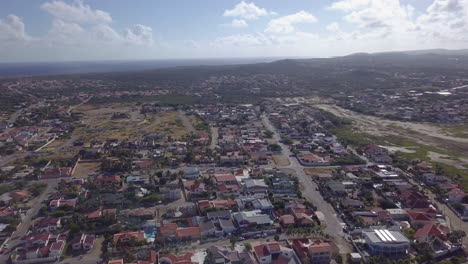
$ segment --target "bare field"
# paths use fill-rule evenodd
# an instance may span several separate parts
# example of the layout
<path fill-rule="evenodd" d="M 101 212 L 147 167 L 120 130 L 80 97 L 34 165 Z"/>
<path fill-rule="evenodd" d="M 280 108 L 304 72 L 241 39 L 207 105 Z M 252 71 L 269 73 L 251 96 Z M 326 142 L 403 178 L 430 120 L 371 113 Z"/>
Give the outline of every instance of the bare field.
<path fill-rule="evenodd" d="M 282 155 L 274 155 L 272 156 L 274 163 L 275 161 L 276 166 L 281 166 L 279 167 L 288 166 L 290 165 L 289 159 L 286 157 Z"/>
<path fill-rule="evenodd" d="M 87 178 L 89 174 L 95 173 L 99 171 L 100 170 L 101 162 L 79 162 L 74 172 L 73 177 L 78 178 L 83 178 L 83 179 Z"/>
<path fill-rule="evenodd" d="M 104 106 L 84 105 L 77 108 L 76 111 L 83 113 L 83 126 L 75 130 L 74 134 L 78 137 L 80 141 L 88 142 L 92 140 L 97 140 L 104 141 L 108 139 L 129 140 L 139 140 L 146 134 L 158 132 L 163 132 L 172 137 L 177 139 L 188 134 L 179 117 L 177 112 L 169 112 L 157 114 L 148 114 L 146 115 L 140 114 L 139 108 L 131 105 L 112 104 Z M 115 119 L 112 118 L 114 113 L 119 113 L 127 115 L 127 117 Z"/>
<path fill-rule="evenodd" d="M 334 169 L 335 168 L 326 168 L 320 167 L 322 168 L 304 168 L 304 172 L 309 176 L 314 176 L 322 174 L 331 174 Z"/>

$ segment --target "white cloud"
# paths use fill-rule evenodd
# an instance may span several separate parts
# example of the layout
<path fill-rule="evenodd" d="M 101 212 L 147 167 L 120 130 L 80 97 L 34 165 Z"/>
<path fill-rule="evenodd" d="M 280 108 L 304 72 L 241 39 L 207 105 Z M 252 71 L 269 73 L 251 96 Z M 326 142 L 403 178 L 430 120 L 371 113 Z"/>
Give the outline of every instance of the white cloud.
<path fill-rule="evenodd" d="M 331 4 L 330 9 L 335 9 L 345 11 L 349 11 L 361 9 L 367 7 L 372 0 L 341 0 L 343 1 L 338 1 Z"/>
<path fill-rule="evenodd" d="M 271 33 L 290 33 L 295 30 L 294 25 L 301 23 L 313 23 L 317 21 L 316 17 L 309 13 L 304 11 L 301 11 L 294 14 L 289 15 L 270 20 L 265 31 Z"/>
<path fill-rule="evenodd" d="M 129 29 L 126 30 L 125 36 L 125 40 L 129 42 L 131 44 L 148 45 L 152 45 L 154 42 L 152 30 L 152 28 L 144 25 L 138 24 L 133 27 Z"/>
<path fill-rule="evenodd" d="M 340 27 L 338 23 L 336 22 L 334 22 L 326 26 L 326 29 L 331 32 L 336 32 L 340 31 Z"/>
<path fill-rule="evenodd" d="M 248 23 L 244 20 L 240 19 L 233 19 L 230 24 L 231 27 L 236 28 L 243 28 L 248 27 Z"/>
<path fill-rule="evenodd" d="M 56 18 L 63 21 L 80 23 L 81 24 L 99 24 L 103 23 L 106 24 L 112 22 L 112 18 L 110 14 L 104 11 L 96 9 L 94 10 L 88 5 L 84 4 L 81 0 L 75 0 L 71 5 L 63 1 L 56 0 L 56 1 L 47 2 L 41 5 L 41 8 Z"/>
<path fill-rule="evenodd" d="M 25 31 L 25 26 L 22 20 L 18 16 L 14 15 L 7 15 L 4 19 L 0 19 L 0 42 L 6 42 L 27 41 L 32 39 Z"/>
<path fill-rule="evenodd" d="M 237 17 L 245 19 L 258 19 L 259 17 L 277 14 L 274 12 L 270 12 L 263 8 L 261 8 L 257 6 L 253 3 L 249 3 L 244 1 L 242 1 L 239 3 L 232 9 L 225 10 L 223 16 L 228 17 Z"/>

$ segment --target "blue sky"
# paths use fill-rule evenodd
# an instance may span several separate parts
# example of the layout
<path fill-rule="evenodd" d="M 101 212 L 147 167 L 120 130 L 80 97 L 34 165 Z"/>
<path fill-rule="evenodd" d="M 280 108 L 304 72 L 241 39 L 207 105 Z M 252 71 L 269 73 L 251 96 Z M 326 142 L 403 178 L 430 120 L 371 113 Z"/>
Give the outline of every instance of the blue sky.
<path fill-rule="evenodd" d="M 324 57 L 342 55 L 357 52 L 368 52 L 436 48 L 468 48 L 468 0 L 255 0 L 249 1 L 215 0 L 59 0 L 2 0 L 0 12 L 0 61 L 38 61 L 131 59 L 205 58 L 290 56 L 295 57 Z"/>

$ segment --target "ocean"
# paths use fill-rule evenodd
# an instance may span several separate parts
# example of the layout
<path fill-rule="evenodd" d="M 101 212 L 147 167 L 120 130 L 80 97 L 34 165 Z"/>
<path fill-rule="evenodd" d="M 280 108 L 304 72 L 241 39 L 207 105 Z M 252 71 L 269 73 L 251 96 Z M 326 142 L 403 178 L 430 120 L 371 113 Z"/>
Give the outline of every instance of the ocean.
<path fill-rule="evenodd" d="M 48 75 L 75 74 L 82 73 L 111 72 L 115 72 L 134 71 L 185 66 L 194 66 L 246 64 L 254 63 L 269 62 L 281 59 L 279 56 L 274 58 L 247 58 L 213 59 L 189 59 L 159 60 L 125 61 L 91 61 L 69 62 L 22 62 L 0 63 L 0 77 L 4 78 L 8 77 L 29 76 Z"/>

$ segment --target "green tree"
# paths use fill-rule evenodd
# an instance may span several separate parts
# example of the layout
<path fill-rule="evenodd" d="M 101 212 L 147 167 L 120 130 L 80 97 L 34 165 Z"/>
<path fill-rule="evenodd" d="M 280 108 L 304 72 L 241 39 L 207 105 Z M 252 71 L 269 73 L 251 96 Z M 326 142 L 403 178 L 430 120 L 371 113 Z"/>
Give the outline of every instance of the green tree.
<path fill-rule="evenodd" d="M 244 246 L 246 250 L 250 252 L 252 250 L 252 246 L 249 242 L 245 242 L 247 243 L 244 243 Z"/>
<path fill-rule="evenodd" d="M 238 241 L 237 237 L 233 236 L 231 236 L 230 241 L 232 249 L 234 249 L 235 246 Z"/>

